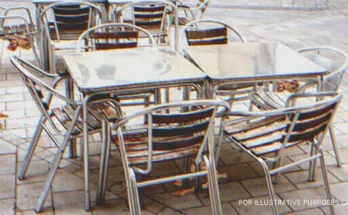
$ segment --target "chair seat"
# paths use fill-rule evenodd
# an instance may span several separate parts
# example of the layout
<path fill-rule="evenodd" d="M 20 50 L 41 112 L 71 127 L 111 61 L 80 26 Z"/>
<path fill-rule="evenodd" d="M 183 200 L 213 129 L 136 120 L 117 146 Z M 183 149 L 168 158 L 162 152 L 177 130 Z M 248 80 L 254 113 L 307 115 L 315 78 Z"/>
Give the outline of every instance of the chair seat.
<path fill-rule="evenodd" d="M 143 164 L 147 162 L 148 158 L 148 154 L 147 135 L 145 129 L 137 129 L 137 131 L 128 131 L 123 134 L 123 137 L 125 141 L 128 160 L 131 165 Z M 187 157 L 193 155 L 197 154 L 200 144 L 196 144 L 189 147 L 174 149 L 163 150 L 159 150 L 153 149 L 152 160 L 154 162 L 158 162 Z M 113 138 L 118 149 L 120 148 L 119 143 L 115 134 Z M 162 140 L 159 138 L 153 138 L 153 142 L 158 142 Z M 173 141 L 179 141 L 176 137 Z"/>
<path fill-rule="evenodd" d="M 230 126 L 225 126 L 225 131 L 228 135 L 230 137 L 234 139 L 236 143 L 240 143 L 241 146 L 247 150 L 258 156 L 278 151 L 282 146 L 281 141 L 285 134 L 285 130 L 289 123 L 289 121 L 277 116 L 250 122 L 244 122 Z"/>
<path fill-rule="evenodd" d="M 253 93 L 251 96 L 252 102 L 261 109 L 267 110 L 274 109 L 284 108 L 286 105 L 287 100 L 291 93 L 285 91 L 283 92 L 262 91 L 261 91 L 260 91 Z M 314 101 L 313 98 L 307 98 L 303 99 L 299 99 L 297 102 L 298 105 L 308 105 L 313 104 Z"/>
<path fill-rule="evenodd" d="M 288 95 L 286 92 L 279 92 L 263 91 L 259 91 L 252 94 L 251 93 L 251 98 L 252 100 L 255 104 L 257 106 L 261 109 L 276 109 L 281 108 L 285 106 Z"/>
<path fill-rule="evenodd" d="M 88 118 L 88 130 L 91 131 L 96 131 L 100 130 L 102 126 L 101 123 L 104 116 L 108 119 L 116 118 L 117 116 L 111 104 L 107 103 L 100 103 L 98 104 L 93 104 L 91 108 L 89 109 Z M 74 108 L 73 107 L 69 105 L 64 105 L 66 106 L 55 108 L 54 107 L 51 111 L 51 116 L 54 116 L 65 129 L 68 129 L 72 122 L 73 116 L 75 112 Z M 81 113 L 77 122 L 74 128 L 73 127 L 72 135 L 77 136 L 77 135 L 81 135 L 83 131 L 82 113 Z"/>

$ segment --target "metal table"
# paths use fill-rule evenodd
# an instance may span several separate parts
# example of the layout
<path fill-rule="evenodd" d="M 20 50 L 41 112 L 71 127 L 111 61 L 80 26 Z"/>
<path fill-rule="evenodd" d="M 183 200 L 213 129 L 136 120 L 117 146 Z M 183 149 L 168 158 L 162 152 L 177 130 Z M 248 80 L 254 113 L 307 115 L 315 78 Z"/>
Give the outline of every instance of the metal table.
<path fill-rule="evenodd" d="M 68 70 L 78 89 L 83 94 L 83 113 L 86 113 L 88 101 L 90 97 L 99 93 L 112 92 L 126 92 L 130 90 L 141 89 L 145 89 L 164 88 L 174 86 L 194 86 L 198 88 L 203 86 L 206 75 L 182 56 L 172 51 L 166 49 L 160 50 L 153 48 L 142 49 L 131 49 L 108 51 L 87 52 L 80 54 L 65 55 L 63 58 Z M 85 199 L 86 209 L 90 209 L 89 185 L 88 168 L 89 170 L 88 155 L 89 151 L 88 147 L 87 114 L 84 114 L 84 154 L 85 190 L 86 194 Z M 104 197 L 104 191 L 101 191 L 100 198 Z M 105 189 L 101 181 L 99 184 Z M 105 175 L 101 171 L 101 175 Z"/>
<path fill-rule="evenodd" d="M 294 79 L 321 78 L 329 71 L 307 59 L 288 47 L 284 45 L 276 43 L 232 43 L 227 45 L 205 46 L 192 46 L 184 49 L 185 53 L 190 57 L 192 61 L 206 73 L 209 78 L 206 97 L 212 97 L 216 89 L 223 84 L 246 83 L 252 83 Z"/>

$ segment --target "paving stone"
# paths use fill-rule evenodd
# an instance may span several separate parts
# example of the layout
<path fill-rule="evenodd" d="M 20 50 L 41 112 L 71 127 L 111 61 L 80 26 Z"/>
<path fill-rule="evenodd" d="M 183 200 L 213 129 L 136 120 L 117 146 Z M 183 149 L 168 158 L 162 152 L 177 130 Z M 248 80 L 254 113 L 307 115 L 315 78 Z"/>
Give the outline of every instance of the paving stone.
<path fill-rule="evenodd" d="M 283 214 L 285 215 L 325 215 L 325 213 L 323 213 L 320 209 L 316 208 L 312 209 L 300 211 L 287 213 Z"/>
<path fill-rule="evenodd" d="M 223 166 L 218 168 L 218 171 L 221 173 L 227 173 L 227 179 L 220 179 L 220 182 L 233 181 L 235 181 L 249 178 L 253 178 L 257 176 L 253 169 L 251 168 L 246 164 L 237 164 L 239 165 Z"/>
<path fill-rule="evenodd" d="M 337 165 L 336 164 L 336 159 L 330 154 L 328 152 L 324 152 L 325 161 L 327 166 Z M 290 156 L 290 159 L 295 162 L 305 158 L 309 156 L 307 155 L 297 155 L 295 156 Z M 303 170 L 307 170 L 309 167 L 309 162 L 308 162 L 297 165 Z M 317 160 L 317 164 L 318 168 L 320 166 L 320 162 L 318 158 Z"/>
<path fill-rule="evenodd" d="M 181 215 L 181 213 L 170 208 L 165 208 L 165 209 L 158 213 L 158 215 Z"/>
<path fill-rule="evenodd" d="M 0 175 L 0 200 L 2 199 L 15 198 L 15 175 L 13 174 L 9 175 Z"/>
<path fill-rule="evenodd" d="M 53 191 L 56 192 L 72 191 L 76 190 L 80 190 L 84 189 L 84 180 L 63 170 L 59 170 L 56 175 L 53 184 Z"/>
<path fill-rule="evenodd" d="M 265 177 L 261 177 L 261 178 L 250 179 L 241 181 L 243 185 L 253 197 L 268 195 L 268 190 L 266 181 Z M 296 190 L 296 187 L 286 178 L 282 175 L 281 175 L 278 183 L 273 185 L 274 188 L 276 193 L 284 192 L 287 191 Z"/>
<path fill-rule="evenodd" d="M 222 150 L 220 154 L 220 158 L 225 165 L 237 164 L 254 161 L 254 159 L 246 153 L 245 152 L 241 152 L 232 150 Z"/>
<path fill-rule="evenodd" d="M 13 199 L 3 199 L 5 200 L 0 200 L 0 209 L 1 215 L 14 215 L 15 213 L 15 200 Z"/>
<path fill-rule="evenodd" d="M 70 192 L 54 193 L 54 200 L 55 214 L 58 215 L 72 214 L 81 215 L 92 215 L 92 211 L 85 211 L 84 208 L 85 207 L 84 200 L 84 191 L 74 191 Z"/>
<path fill-rule="evenodd" d="M 251 196 L 239 182 L 231 182 L 229 183 L 223 183 L 219 184 L 219 186 L 220 198 L 221 202 L 230 202 L 239 199 L 250 198 Z M 204 205 L 210 205 L 209 191 L 208 190 L 204 190 L 204 191 L 197 192 L 197 194 L 199 198 Z"/>
<path fill-rule="evenodd" d="M 0 154 L 9 154 L 16 153 L 16 149 L 17 149 L 15 146 L 4 140 L 1 140 L 0 138 Z"/>
<path fill-rule="evenodd" d="M 261 165 L 257 162 L 253 162 L 248 164 L 259 176 L 264 176 L 264 171 Z M 282 173 L 290 172 L 295 171 L 302 170 L 297 166 L 290 168 L 286 170 L 283 172 Z M 287 157 L 286 156 L 284 163 L 287 164 L 291 163 L 292 161 Z M 268 168 L 270 169 L 272 168 L 272 164 L 268 164 Z M 302 156 L 301 154 L 300 156 Z"/>
<path fill-rule="evenodd" d="M 113 201 L 106 202 L 106 203 L 102 205 L 98 205 L 93 207 L 93 215 L 115 215 L 113 214 L 122 215 L 128 215 L 129 213 L 126 201 L 121 199 Z"/>
<path fill-rule="evenodd" d="M 346 204 L 342 204 L 336 205 L 334 207 L 335 215 L 346 215 L 348 210 L 348 204 L 344 203 Z M 322 207 L 321 210 L 325 212 L 324 213 L 327 215 L 330 214 L 329 209 L 328 207 Z"/>
<path fill-rule="evenodd" d="M 338 199 L 342 201 L 348 201 L 348 183 L 341 183 L 339 184 L 334 184 L 329 187 L 331 187 L 331 191 L 332 195 L 336 197 Z M 346 203 L 347 205 L 348 203 L 348 202 Z"/>
<path fill-rule="evenodd" d="M 348 153 L 348 148 L 342 148 L 344 149 L 340 149 L 339 152 L 340 158 L 342 163 L 344 164 L 348 164 L 348 157 L 347 159 Z M 330 155 L 334 156 L 334 154 L 333 150 L 330 150 L 329 153 Z"/>
<path fill-rule="evenodd" d="M 18 210 L 16 211 L 16 215 L 37 215 L 37 214 L 33 209 L 31 210 L 24 210 L 20 211 Z M 54 215 L 53 210 L 52 208 L 44 208 L 46 209 L 41 212 L 40 211 L 40 215 L 42 214 L 43 215 Z"/>
<path fill-rule="evenodd" d="M 348 134 L 348 123 L 346 122 L 344 123 L 338 123 L 334 124 L 335 129 L 336 128 L 345 134 Z"/>
<path fill-rule="evenodd" d="M 262 215 L 267 215 L 272 214 L 272 207 L 269 203 L 270 199 L 269 200 L 269 196 L 264 196 L 262 197 L 255 198 L 249 199 L 241 199 L 237 201 L 235 201 L 231 203 L 232 205 L 240 215 L 251 215 L 255 214 Z M 278 210 L 282 213 L 289 212 L 291 211 L 289 207 L 284 204 L 280 204 L 279 206 L 278 204 Z M 275 200 L 280 201 L 279 197 L 277 195 Z"/>
<path fill-rule="evenodd" d="M 20 210 L 26 210 L 35 208 L 41 192 L 43 188 L 44 184 L 40 182 L 38 183 L 25 184 L 17 185 L 17 208 Z M 50 191 L 47 196 L 47 198 L 44 205 L 45 211 L 46 209 L 47 208 L 51 208 L 52 205 Z"/>
<path fill-rule="evenodd" d="M 323 185 L 322 173 L 321 169 L 318 168 L 316 172 L 316 180 L 314 181 L 308 181 L 308 171 L 301 171 L 289 173 L 285 174 L 285 178 L 286 177 L 299 189 L 303 189 L 312 187 L 319 186 Z M 330 184 L 337 183 L 339 182 L 339 180 L 331 174 L 328 171 L 328 179 Z"/>
<path fill-rule="evenodd" d="M 169 207 L 173 208 L 177 210 L 180 210 L 188 208 L 202 206 L 201 202 L 199 200 L 194 193 L 191 193 L 183 196 L 177 197 L 179 196 L 174 196 L 170 193 L 164 193 L 162 194 L 157 194 L 150 197 L 154 198 L 157 201 L 169 206 Z"/>
<path fill-rule="evenodd" d="M 208 215 L 212 214 L 210 206 L 204 206 L 206 207 L 190 208 L 192 209 L 183 210 L 184 213 L 188 215 L 198 215 L 196 214 L 203 215 Z M 230 215 L 237 215 L 237 213 L 229 203 L 224 203 L 220 206 L 222 206 L 222 210 L 223 214 Z"/>
<path fill-rule="evenodd" d="M 0 171 L 0 175 L 3 174 L 14 174 L 15 172 L 16 158 L 15 154 L 8 154 L 6 155 L 0 155 L 0 162 L 1 166 Z"/>
<path fill-rule="evenodd" d="M 42 182 L 46 181 L 49 166 L 47 162 L 42 160 L 32 160 L 26 173 L 25 178 L 24 180 L 17 180 L 17 183 L 20 184 L 26 184 L 34 182 Z M 23 163 L 18 163 L 17 168 L 17 176 L 23 164 Z"/>
<path fill-rule="evenodd" d="M 283 200 L 290 201 L 299 201 L 299 203 L 293 204 L 290 206 L 293 210 L 297 211 L 302 210 L 314 208 L 318 207 L 323 206 L 323 202 L 327 199 L 325 191 L 323 187 L 316 187 L 314 188 L 306 189 L 281 193 L 279 195 Z"/>
<path fill-rule="evenodd" d="M 329 172 L 339 179 L 339 180 L 344 181 L 348 181 L 348 165 L 342 165 L 341 167 L 333 166 L 328 168 L 328 172 Z"/>
<path fill-rule="evenodd" d="M 154 213 L 157 214 L 162 211 L 166 208 L 166 206 L 157 202 L 153 201 L 151 202 L 145 206 L 143 206 L 146 210 Z"/>

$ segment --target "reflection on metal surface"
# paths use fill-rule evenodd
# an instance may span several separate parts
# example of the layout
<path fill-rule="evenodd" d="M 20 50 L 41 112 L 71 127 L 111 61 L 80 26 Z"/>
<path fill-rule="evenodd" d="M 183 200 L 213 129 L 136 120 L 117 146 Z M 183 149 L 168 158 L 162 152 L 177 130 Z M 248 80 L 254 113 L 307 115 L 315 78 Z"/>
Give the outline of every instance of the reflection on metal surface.
<path fill-rule="evenodd" d="M 186 52 L 190 57 L 210 78 L 217 80 L 246 80 L 250 81 L 258 79 L 276 78 L 283 77 L 298 77 L 312 75 L 319 75 L 328 71 L 305 58 L 289 48 L 281 44 L 273 43 L 232 43 L 227 45 L 201 46 L 189 47 L 185 49 Z"/>
<path fill-rule="evenodd" d="M 139 86 L 153 86 L 156 84 L 169 84 L 180 81 L 186 82 L 200 80 L 206 77 L 204 73 L 180 55 L 172 51 L 152 49 L 136 49 L 107 51 L 87 52 L 80 55 L 67 55 L 63 57 L 69 72 L 80 90 L 87 91 L 115 88 L 119 89 L 124 87 Z"/>

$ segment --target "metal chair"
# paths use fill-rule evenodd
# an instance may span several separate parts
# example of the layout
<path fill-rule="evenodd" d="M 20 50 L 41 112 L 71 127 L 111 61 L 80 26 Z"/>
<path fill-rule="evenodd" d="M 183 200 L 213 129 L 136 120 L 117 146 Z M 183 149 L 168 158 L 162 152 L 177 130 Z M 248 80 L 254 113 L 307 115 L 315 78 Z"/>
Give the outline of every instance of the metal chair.
<path fill-rule="evenodd" d="M 163 44 L 170 45 L 172 44 L 170 36 L 170 26 L 172 22 L 173 17 L 175 17 L 177 13 L 176 6 L 172 3 L 168 1 L 160 0 L 155 1 L 138 1 L 130 3 L 116 9 L 115 13 L 116 19 L 122 22 L 129 22 L 134 25 L 138 26 L 145 29 L 151 33 L 156 40 L 158 44 Z M 175 32 L 177 35 L 177 24 L 175 24 Z M 127 11 L 130 17 L 126 17 Z"/>
<path fill-rule="evenodd" d="M 150 32 L 140 27 L 133 25 L 125 23 L 109 23 L 96 26 L 87 30 L 80 35 L 77 44 L 76 53 L 80 53 L 82 51 L 93 51 L 114 49 L 135 48 L 139 47 L 139 39 L 145 40 L 149 41 L 140 46 L 149 46 L 155 48 L 156 46 L 155 41 Z M 160 103 L 158 96 L 158 90 L 150 90 L 142 91 L 136 90 L 134 91 L 130 91 L 126 93 L 117 93 L 118 98 L 122 101 L 127 100 L 136 100 L 141 99 L 145 100 L 141 103 L 137 102 L 122 102 L 121 105 L 126 106 L 143 105 L 148 106 L 152 103 Z M 150 100 L 150 99 L 153 94 L 155 102 Z M 143 34 L 143 38 L 139 38 L 139 34 Z"/>
<path fill-rule="evenodd" d="M 297 92 L 303 92 L 311 90 L 318 91 L 338 91 L 341 81 L 346 70 L 348 66 L 348 56 L 343 52 L 337 49 L 330 47 L 311 47 L 298 50 L 298 52 L 314 62 L 328 70 L 330 73 L 325 76 L 323 80 L 307 80 L 301 83 L 294 91 Z M 257 106 L 262 109 L 272 109 L 283 108 L 287 102 L 289 94 L 286 90 L 282 92 L 266 91 L 259 91 L 252 95 L 251 99 L 253 104 Z M 337 147 L 334 130 L 330 125 L 329 131 L 332 143 L 336 158 L 337 166 L 341 166 L 341 163 Z"/>
<path fill-rule="evenodd" d="M 223 132 L 221 133 L 217 152 L 219 152 L 222 142 L 224 136 L 256 160 L 262 167 L 264 171 L 270 197 L 273 203 L 273 214 L 278 215 L 279 213 L 275 201 L 275 195 L 271 179 L 271 175 L 276 175 L 276 182 L 278 181 L 280 172 L 305 162 L 310 162 L 309 175 L 309 180 L 313 180 L 314 168 L 316 159 L 320 159 L 322 173 L 328 199 L 331 200 L 331 195 L 328 181 L 325 161 L 321 145 L 334 116 L 342 96 L 334 92 L 324 92 L 320 93 L 312 93 L 294 94 L 289 97 L 288 104 L 286 108 L 265 111 L 243 112 L 231 112 L 226 114 L 226 118 L 232 117 L 232 120 L 227 121 L 222 121 L 222 126 Z M 306 158 L 287 164 L 284 163 L 285 153 L 291 147 L 306 143 L 311 142 L 314 149 Z M 301 106 L 289 107 L 294 100 L 311 97 L 319 101 L 305 106 Z M 334 214 L 333 204 L 329 204 L 330 214 Z M 273 168 L 270 170 L 266 163 L 273 163 Z"/>
<path fill-rule="evenodd" d="M 36 27 L 32 20 L 30 12 L 28 8 L 22 6 L 5 8 L 0 6 L 0 11 L 3 15 L 0 16 L 0 38 L 9 40 L 10 43 L 7 48 L 8 49 L 13 51 L 17 49 L 17 48 L 32 49 L 35 59 L 38 65 L 40 65 L 40 59 L 37 52 L 35 43 Z M 27 15 L 24 16 L 17 14 L 22 11 Z M 15 21 L 15 24 L 10 23 L 8 22 Z M 12 12 L 17 12 L 13 16 Z"/>
<path fill-rule="evenodd" d="M 59 92 L 55 89 L 59 82 L 63 79 L 56 74 L 49 74 L 29 63 L 16 57 L 12 57 L 11 62 L 18 70 L 28 90 L 41 113 L 40 119 L 21 168 L 18 175 L 19 180 L 23 180 L 41 135 L 42 131 L 46 132 L 48 136 L 58 148 L 54 158 L 47 178 L 36 207 L 36 212 L 41 212 L 44 203 L 53 181 L 64 152 L 70 140 L 83 136 L 82 109 L 82 102 L 72 100 Z M 98 132 L 102 132 L 104 145 L 111 139 L 107 138 L 110 132 L 107 121 L 114 121 L 120 117 L 120 109 L 117 100 L 108 94 L 101 94 L 90 98 L 88 114 L 88 132 L 93 133 Z M 63 101 L 66 105 L 57 106 L 50 104 L 53 98 Z M 48 84 L 42 79 L 35 76 L 33 72 L 48 79 L 47 82 L 52 80 L 52 84 Z M 65 138 L 61 142 L 55 137 L 55 134 L 61 135 Z"/>
<path fill-rule="evenodd" d="M 127 187 L 129 206 L 131 214 L 141 214 L 138 188 L 185 179 L 207 176 L 208 180 L 212 212 L 215 215 L 222 214 L 216 172 L 214 154 L 214 119 L 229 110 L 229 105 L 227 102 L 215 100 L 197 100 L 163 104 L 143 109 L 122 118 L 115 123 L 116 134 L 113 138 L 117 147 L 120 152 L 122 159 Z M 152 167 L 155 163 L 189 157 L 194 158 L 195 172 L 186 172 L 160 178 L 152 179 L 147 178 L 141 181 L 138 180 L 140 176 L 151 176 Z M 137 126 L 137 121 L 141 119 L 146 116 L 147 123 Z M 206 169 L 200 168 L 202 164 L 206 164 Z"/>
<path fill-rule="evenodd" d="M 182 28 L 179 38 L 179 43 L 180 49 L 183 55 L 189 58 L 185 53 L 184 49 L 186 45 L 190 46 L 215 45 L 220 45 L 227 44 L 233 42 L 240 42 L 244 43 L 246 41 L 243 37 L 236 29 L 224 22 L 216 20 L 208 19 L 202 19 L 200 20 L 192 21 Z M 249 99 L 249 93 L 255 90 L 257 84 L 227 84 L 220 85 L 216 91 L 215 89 L 214 95 L 221 96 L 232 105 L 233 102 L 243 100 Z M 190 61 L 194 63 L 193 59 L 189 59 Z"/>
<path fill-rule="evenodd" d="M 102 9 L 92 3 L 71 1 L 72 2 L 60 2 L 51 4 L 46 7 L 41 11 L 40 16 L 40 21 L 41 29 L 43 29 L 44 37 L 41 42 L 41 47 L 42 53 L 45 53 L 45 42 L 47 41 L 49 59 L 51 72 L 56 73 L 55 51 L 60 50 L 73 50 L 77 47 L 65 47 L 59 46 L 59 42 L 64 41 L 76 41 L 80 35 L 82 33 L 89 28 L 101 23 L 105 22 L 105 15 Z"/>
<path fill-rule="evenodd" d="M 197 1 L 196 5 L 192 6 L 186 5 L 181 2 L 177 4 L 178 10 L 178 24 L 183 26 L 189 23 L 189 22 L 196 21 L 202 19 L 208 7 L 211 0 L 197 0 L 196 3 Z"/>

